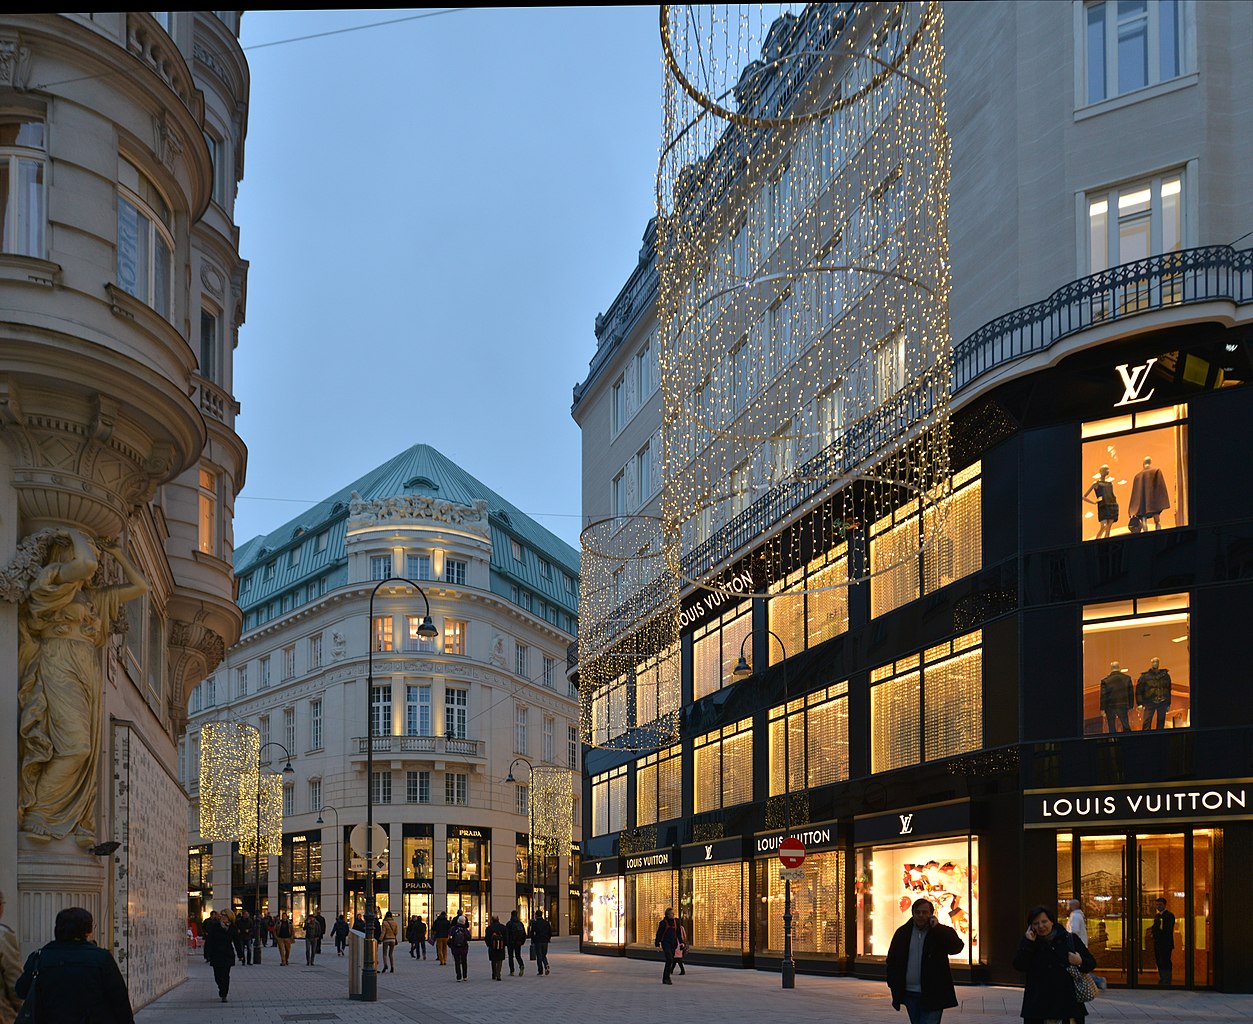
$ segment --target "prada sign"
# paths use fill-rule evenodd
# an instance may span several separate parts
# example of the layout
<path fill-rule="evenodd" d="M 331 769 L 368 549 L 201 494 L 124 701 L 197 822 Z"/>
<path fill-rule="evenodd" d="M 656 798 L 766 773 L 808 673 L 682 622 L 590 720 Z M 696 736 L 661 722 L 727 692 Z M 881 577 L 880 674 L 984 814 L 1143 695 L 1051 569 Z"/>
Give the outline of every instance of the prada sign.
<path fill-rule="evenodd" d="M 430 880 L 412 879 L 407 879 L 403 881 L 403 893 L 408 894 L 426 894 L 433 893 L 433 882 Z"/>
<path fill-rule="evenodd" d="M 451 839 L 465 839 L 490 840 L 491 834 L 491 828 L 476 828 L 452 825 L 447 825 L 447 836 Z"/>
<path fill-rule="evenodd" d="M 1029 791 L 1025 794 L 1024 825 L 1028 828 L 1071 827 L 1088 823 L 1098 824 L 1172 822 L 1190 822 L 1207 823 L 1219 820 L 1253 819 L 1253 780 L 1245 779 L 1105 789 Z"/>

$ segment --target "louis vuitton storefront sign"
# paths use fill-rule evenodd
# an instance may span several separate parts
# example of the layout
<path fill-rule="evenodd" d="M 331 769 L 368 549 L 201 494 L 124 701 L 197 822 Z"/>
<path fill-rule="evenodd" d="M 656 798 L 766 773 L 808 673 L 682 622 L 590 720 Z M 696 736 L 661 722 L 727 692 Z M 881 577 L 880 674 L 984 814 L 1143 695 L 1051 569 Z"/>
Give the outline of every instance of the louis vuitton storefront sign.
<path fill-rule="evenodd" d="M 1246 779 L 1106 789 L 1028 791 L 1025 795 L 1024 822 L 1027 828 L 1044 828 L 1092 823 L 1107 824 L 1149 822 L 1209 822 L 1217 820 L 1253 819 L 1253 780 Z"/>

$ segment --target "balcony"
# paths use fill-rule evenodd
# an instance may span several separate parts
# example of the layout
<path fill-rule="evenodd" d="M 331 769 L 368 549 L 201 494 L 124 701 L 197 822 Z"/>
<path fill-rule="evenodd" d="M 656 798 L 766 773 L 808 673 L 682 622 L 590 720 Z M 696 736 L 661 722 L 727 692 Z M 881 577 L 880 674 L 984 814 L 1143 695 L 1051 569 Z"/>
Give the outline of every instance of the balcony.
<path fill-rule="evenodd" d="M 485 761 L 485 742 L 473 739 L 439 736 L 388 735 L 373 737 L 373 749 L 375 755 L 462 760 L 468 758 Z M 357 737 L 352 740 L 356 748 L 353 760 L 367 755 L 367 737 Z"/>

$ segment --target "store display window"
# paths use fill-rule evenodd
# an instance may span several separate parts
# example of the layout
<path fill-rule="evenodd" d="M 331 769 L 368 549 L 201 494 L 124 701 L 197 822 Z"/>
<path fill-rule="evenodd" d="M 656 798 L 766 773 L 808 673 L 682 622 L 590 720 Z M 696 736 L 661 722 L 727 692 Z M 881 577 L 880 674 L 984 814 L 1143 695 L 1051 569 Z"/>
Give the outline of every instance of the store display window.
<path fill-rule="evenodd" d="M 636 800 L 635 823 L 636 827 L 654 824 L 679 817 L 681 813 L 682 769 L 682 745 L 676 745 L 640 759 L 636 762 Z"/>
<path fill-rule="evenodd" d="M 627 896 L 631 912 L 629 918 L 629 942 L 653 946 L 657 926 L 667 908 L 673 908 L 677 913 L 679 909 L 678 894 L 678 872 L 674 870 L 640 872 L 629 874 L 626 879 Z"/>
<path fill-rule="evenodd" d="M 1083 540 L 1101 539 L 1188 525 L 1187 405 L 1182 404 L 1085 423 L 1082 427 L 1082 451 L 1083 489 L 1080 506 Z"/>
<path fill-rule="evenodd" d="M 788 702 L 786 711 L 787 733 L 784 732 L 784 709 L 782 705 L 769 709 L 770 796 L 818 787 L 847 779 L 849 768 L 848 743 L 848 683 L 843 681 Z M 784 761 L 786 761 L 788 779 L 785 785 Z"/>
<path fill-rule="evenodd" d="M 592 835 L 597 836 L 620 831 L 626 827 L 627 795 L 627 765 L 622 765 L 609 771 L 593 776 L 591 782 L 592 804 Z"/>
<path fill-rule="evenodd" d="M 735 682 L 733 672 L 738 660 L 741 643 L 751 630 L 751 602 L 747 602 L 698 628 L 693 635 L 693 699 L 699 699 Z"/>
<path fill-rule="evenodd" d="M 620 875 L 587 877 L 583 882 L 583 941 L 590 944 L 611 945 L 622 945 L 624 938 L 624 882 Z"/>
<path fill-rule="evenodd" d="M 769 628 L 781 638 L 788 657 L 847 631 L 849 619 L 848 604 L 848 564 L 847 543 L 841 543 L 770 586 L 771 599 L 768 604 Z M 770 645 L 770 664 L 775 664 L 784 657 L 778 644 Z"/>
<path fill-rule="evenodd" d="M 792 920 L 792 948 L 795 956 L 838 958 L 845 954 L 844 901 L 846 861 L 843 850 L 810 852 L 804 861 L 804 878 L 791 882 Z M 779 879 L 779 860 L 773 856 L 755 861 L 757 902 L 756 953 L 781 956 L 783 947 L 785 883 Z"/>
<path fill-rule="evenodd" d="M 696 814 L 752 801 L 752 718 L 747 718 L 697 737 L 694 742 L 694 801 Z"/>
<path fill-rule="evenodd" d="M 911 919 L 913 901 L 923 897 L 930 900 L 940 923 L 954 928 L 965 942 L 965 949 L 949 958 L 954 962 L 976 963 L 980 960 L 978 839 L 963 837 L 895 846 L 865 847 L 857 851 L 857 876 L 855 885 L 858 955 L 885 958 L 895 930 Z"/>
<path fill-rule="evenodd" d="M 1084 606 L 1083 613 L 1083 734 L 1089 736 L 1150 729 L 1190 727 L 1190 636 L 1189 595 L 1174 594 Z"/>
<path fill-rule="evenodd" d="M 683 891 L 682 908 L 678 915 L 685 923 L 690 921 L 689 944 L 694 950 L 724 953 L 741 953 L 747 950 L 748 926 L 747 915 L 748 863 L 736 862 L 685 867 L 681 881 Z"/>
<path fill-rule="evenodd" d="M 407 834 L 404 837 L 404 879 L 428 882 L 433 882 L 434 849 L 434 841 L 431 835 L 412 836 Z"/>
<path fill-rule="evenodd" d="M 484 838 L 460 836 L 449 836 L 447 840 L 447 877 L 449 882 L 485 882 L 491 880 L 491 866 L 490 839 Z"/>
<path fill-rule="evenodd" d="M 465 917 L 472 937 L 476 939 L 482 937 L 490 921 L 491 909 L 491 893 L 472 891 L 448 892 L 446 899 L 446 912 L 451 921 L 460 915 Z"/>

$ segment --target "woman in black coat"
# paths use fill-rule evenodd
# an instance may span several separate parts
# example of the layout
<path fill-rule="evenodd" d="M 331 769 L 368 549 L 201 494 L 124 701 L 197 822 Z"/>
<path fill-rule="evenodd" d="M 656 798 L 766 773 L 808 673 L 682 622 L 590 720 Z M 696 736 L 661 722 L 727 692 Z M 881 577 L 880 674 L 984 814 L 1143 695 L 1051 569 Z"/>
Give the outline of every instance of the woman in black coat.
<path fill-rule="evenodd" d="M 1013 966 L 1026 974 L 1021 1016 L 1027 1024 L 1037 1024 L 1046 1020 L 1066 1022 L 1084 1020 L 1087 1015 L 1085 1006 L 1077 1000 L 1074 981 L 1066 967 L 1074 965 L 1086 974 L 1096 970 L 1096 961 L 1081 940 L 1058 926 L 1055 915 L 1047 907 L 1039 906 L 1031 910 L 1027 919 L 1028 928 L 1013 960 Z"/>
<path fill-rule="evenodd" d="M 235 951 L 231 934 L 215 912 L 204 925 L 204 958 L 211 964 L 221 1001 L 226 1003 L 230 982 L 230 972 L 235 960 Z"/>
<path fill-rule="evenodd" d="M 79 1021 L 93 1024 L 135 1024 L 125 981 L 111 954 L 91 941 L 94 921 L 90 912 L 83 908 L 73 907 L 60 910 L 55 920 L 54 939 L 27 958 L 23 973 L 14 986 L 16 993 L 22 1000 L 34 1000 L 34 1020 L 41 1022 Z"/>

